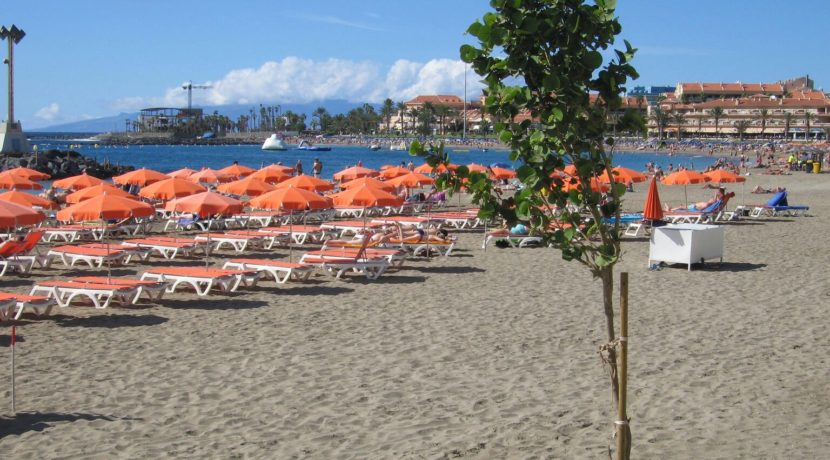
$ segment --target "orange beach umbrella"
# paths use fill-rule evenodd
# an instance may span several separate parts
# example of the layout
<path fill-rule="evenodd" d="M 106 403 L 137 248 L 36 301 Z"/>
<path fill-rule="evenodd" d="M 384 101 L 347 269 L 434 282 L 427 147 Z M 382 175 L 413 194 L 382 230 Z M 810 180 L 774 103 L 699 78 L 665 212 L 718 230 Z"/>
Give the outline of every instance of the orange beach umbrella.
<path fill-rule="evenodd" d="M 253 173 L 250 176 L 264 181 L 270 183 L 277 183 L 289 179 L 294 174 L 294 169 L 292 168 L 281 165 L 272 164 L 264 167 Z"/>
<path fill-rule="evenodd" d="M 0 201 L 0 228 L 11 228 L 20 225 L 34 225 L 41 222 L 46 218 L 43 214 L 28 207 L 6 201 Z"/>
<path fill-rule="evenodd" d="M 114 176 L 112 179 L 114 183 L 122 185 L 132 185 L 145 186 L 169 178 L 169 176 L 160 172 L 154 170 L 143 168 L 128 172 L 118 176 Z"/>
<path fill-rule="evenodd" d="M 170 200 L 195 194 L 206 191 L 206 188 L 199 184 L 180 177 L 173 177 L 152 184 L 142 188 L 139 192 L 139 196 L 150 199 Z"/>
<path fill-rule="evenodd" d="M 617 183 L 625 183 L 623 184 L 644 182 L 648 179 L 644 174 L 632 169 L 620 166 L 612 168 L 613 180 Z M 606 170 L 602 175 L 599 176 L 600 181 L 610 183 L 610 179 Z"/>
<path fill-rule="evenodd" d="M 434 168 L 427 163 L 419 166 L 414 169 L 414 172 L 425 174 L 440 174 L 445 172 L 449 169 L 455 171 L 459 166 L 455 164 L 449 164 L 449 166 L 445 166 L 444 164 L 440 164 Z"/>
<path fill-rule="evenodd" d="M 246 178 L 219 185 L 216 189 L 221 192 L 241 196 L 258 196 L 271 191 L 276 187 L 256 177 L 248 176 Z"/>
<path fill-rule="evenodd" d="M 467 165 L 468 171 L 471 172 L 477 172 L 486 173 L 488 168 L 485 166 L 478 164 L 474 163 L 470 163 L 472 164 Z"/>
<path fill-rule="evenodd" d="M 398 166 L 394 166 L 383 170 L 380 174 L 380 176 L 386 179 L 391 179 L 405 175 L 406 175 L 412 172 L 407 168 Z"/>
<path fill-rule="evenodd" d="M 712 180 L 705 175 L 692 170 L 680 170 L 668 175 L 661 180 L 662 183 L 666 185 L 684 185 L 697 184 L 707 182 Z"/>
<path fill-rule="evenodd" d="M 54 202 L 33 194 L 13 190 L 0 194 L 0 200 L 28 207 L 39 207 L 45 209 L 59 209 L 59 205 Z"/>
<path fill-rule="evenodd" d="M 191 181 L 211 184 L 229 182 L 234 179 L 230 175 L 224 174 L 209 168 L 206 168 L 190 175 L 186 179 Z"/>
<path fill-rule="evenodd" d="M 292 187 L 299 188 L 311 191 L 324 191 L 331 190 L 335 187 L 333 184 L 325 180 L 311 176 L 303 175 L 295 176 L 276 185 L 277 188 Z"/>
<path fill-rule="evenodd" d="M 395 206 L 403 204 L 403 198 L 391 194 L 379 189 L 369 187 L 365 185 L 361 187 L 357 187 L 329 196 L 332 198 L 334 205 L 341 206 L 365 207 L 382 206 Z"/>
<path fill-rule="evenodd" d="M 331 200 L 315 192 L 290 186 L 277 189 L 254 198 L 248 202 L 249 206 L 256 208 L 263 209 L 298 210 L 317 209 L 323 209 L 330 208 L 332 204 Z"/>
<path fill-rule="evenodd" d="M 206 217 L 218 214 L 223 215 L 238 213 L 242 211 L 244 205 L 241 201 L 213 192 L 207 191 L 168 202 L 165 207 L 166 210 L 176 212 L 184 212 L 197 214 L 201 217 Z"/>
<path fill-rule="evenodd" d="M 104 183 L 104 181 L 98 178 L 89 175 L 84 172 L 82 174 L 61 179 L 53 182 L 53 187 L 61 189 L 72 190 L 78 190 Z"/>
<path fill-rule="evenodd" d="M 168 172 L 167 176 L 173 178 L 185 178 L 197 172 L 197 171 L 186 167 L 169 173 Z"/>
<path fill-rule="evenodd" d="M 418 187 L 420 186 L 434 183 L 434 179 L 423 174 L 412 172 L 410 172 L 405 175 L 386 181 L 391 185 L 398 187 L 404 186 L 407 187 Z"/>
<path fill-rule="evenodd" d="M 6 172 L 34 181 L 48 180 L 51 176 L 50 175 L 30 168 L 22 167 L 18 167 L 7 170 Z"/>
<path fill-rule="evenodd" d="M 16 175 L 8 171 L 0 173 L 0 189 L 36 190 L 40 190 L 44 187 L 37 182 L 35 182 L 24 177 Z"/>
<path fill-rule="evenodd" d="M 85 188 L 74 192 L 66 196 L 65 202 L 71 204 L 81 202 L 99 195 L 105 194 L 113 196 L 117 196 L 136 200 L 138 198 L 126 192 L 119 188 L 107 183 L 102 183 L 95 186 Z"/>
<path fill-rule="evenodd" d="M 341 189 L 345 190 L 365 185 L 371 187 L 380 189 L 385 191 L 390 192 L 394 191 L 395 187 L 387 182 L 381 181 L 374 178 L 368 177 L 364 177 L 352 180 L 341 184 Z"/>
<path fill-rule="evenodd" d="M 510 169 L 499 167 L 493 167 L 490 171 L 490 176 L 494 179 L 511 179 L 516 177 L 517 173 Z"/>
<path fill-rule="evenodd" d="M 643 213 L 644 219 L 655 221 L 662 220 L 664 216 L 657 188 L 657 182 L 656 177 L 653 177 L 650 183 L 646 196 Z"/>
<path fill-rule="evenodd" d="M 57 213 L 57 219 L 61 221 L 85 221 L 103 219 L 122 219 L 132 217 L 147 217 L 153 215 L 155 212 L 154 208 L 148 204 L 129 198 L 107 194 L 99 194 L 99 195 L 63 209 Z"/>
<path fill-rule="evenodd" d="M 378 172 L 372 169 L 367 168 L 360 166 L 355 166 L 350 168 L 345 169 L 333 175 L 334 180 L 342 182 L 368 176 L 370 177 L 374 177 L 378 175 Z"/>
<path fill-rule="evenodd" d="M 245 166 L 237 164 L 233 164 L 217 171 L 220 173 L 229 175 L 237 179 L 247 176 L 255 172 L 256 170 L 252 168 Z"/>
<path fill-rule="evenodd" d="M 722 169 L 718 169 L 703 173 L 703 175 L 709 178 L 711 182 L 722 183 L 728 183 L 745 182 L 747 178 Z"/>

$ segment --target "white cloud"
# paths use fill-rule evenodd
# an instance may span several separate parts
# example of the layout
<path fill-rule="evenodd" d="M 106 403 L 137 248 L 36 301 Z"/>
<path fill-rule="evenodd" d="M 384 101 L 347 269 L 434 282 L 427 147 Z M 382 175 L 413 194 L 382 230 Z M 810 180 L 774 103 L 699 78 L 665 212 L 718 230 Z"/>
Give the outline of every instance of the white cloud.
<path fill-rule="evenodd" d="M 287 57 L 279 61 L 269 61 L 256 68 L 247 68 L 231 70 L 220 80 L 206 82 L 212 88 L 193 90 L 193 104 L 211 105 L 270 103 L 304 103 L 326 99 L 342 99 L 354 102 L 381 102 L 388 97 L 396 101 L 404 101 L 422 94 L 448 94 L 463 97 L 465 64 L 459 60 L 435 59 L 422 63 L 400 59 L 387 69 L 374 62 L 333 59 L 318 61 L 296 57 Z M 155 106 L 180 107 L 186 105 L 187 92 L 178 86 L 166 90 L 163 96 L 146 98 L 138 97 L 128 97 L 120 99 L 113 104 L 113 109 L 125 111 Z M 477 98 L 483 87 L 479 77 L 468 69 L 467 78 L 467 93 L 469 98 Z"/>
<path fill-rule="evenodd" d="M 58 103 L 53 102 L 47 106 L 40 109 L 35 112 L 35 117 L 48 122 L 54 121 L 59 118 L 60 114 L 60 107 Z"/>

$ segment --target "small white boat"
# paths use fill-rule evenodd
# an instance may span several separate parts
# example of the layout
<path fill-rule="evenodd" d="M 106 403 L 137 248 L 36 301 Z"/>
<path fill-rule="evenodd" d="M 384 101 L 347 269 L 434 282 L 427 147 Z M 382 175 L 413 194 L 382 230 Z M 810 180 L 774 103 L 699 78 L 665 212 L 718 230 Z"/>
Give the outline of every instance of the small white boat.
<path fill-rule="evenodd" d="M 267 139 L 266 139 L 262 146 L 262 150 L 284 151 L 288 149 L 287 148 L 282 137 L 277 134 L 273 134 Z"/>
<path fill-rule="evenodd" d="M 381 149 L 381 146 L 378 144 L 374 143 L 369 145 L 369 149 L 373 151 L 376 151 Z"/>
<path fill-rule="evenodd" d="M 394 144 L 390 145 L 390 150 L 404 151 L 408 150 L 408 147 L 406 141 L 401 141 L 398 145 Z"/>

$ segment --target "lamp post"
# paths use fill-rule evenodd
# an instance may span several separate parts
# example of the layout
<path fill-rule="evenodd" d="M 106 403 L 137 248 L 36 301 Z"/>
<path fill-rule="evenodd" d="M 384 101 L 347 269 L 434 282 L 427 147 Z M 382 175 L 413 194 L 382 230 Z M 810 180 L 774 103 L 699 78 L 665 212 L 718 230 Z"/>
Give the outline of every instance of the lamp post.
<path fill-rule="evenodd" d="M 13 57 L 14 45 L 18 44 L 25 36 L 25 32 L 13 25 L 9 29 L 4 26 L 0 26 L 0 40 L 6 40 L 8 45 L 7 57 L 3 62 L 8 65 L 8 115 L 5 123 L 0 124 L 0 152 L 4 153 L 11 152 L 30 151 L 28 142 L 23 134 L 21 125 L 15 122 L 14 113 L 13 71 L 14 67 Z"/>

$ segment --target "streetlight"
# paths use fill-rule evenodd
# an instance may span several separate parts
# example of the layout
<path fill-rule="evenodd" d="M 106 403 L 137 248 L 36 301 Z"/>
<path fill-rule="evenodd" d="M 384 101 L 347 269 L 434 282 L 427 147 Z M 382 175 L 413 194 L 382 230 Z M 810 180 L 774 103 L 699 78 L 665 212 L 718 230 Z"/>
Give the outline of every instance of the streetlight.
<path fill-rule="evenodd" d="M 13 53 L 14 45 L 18 44 L 25 36 L 25 32 L 17 27 L 16 25 L 12 25 L 9 29 L 4 26 L 0 26 L 0 40 L 7 40 L 8 46 L 7 58 L 3 62 L 8 65 L 8 115 L 5 123 L 0 124 L 0 152 L 9 152 L 30 151 L 29 146 L 20 124 L 15 122 L 14 117 L 13 69 L 14 68 L 13 57 Z"/>

